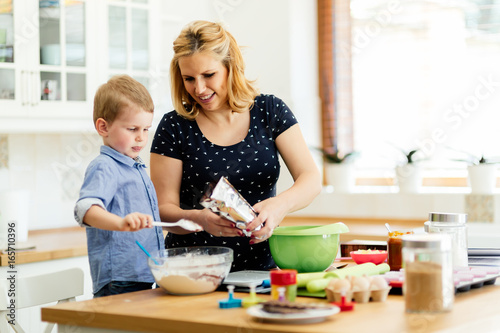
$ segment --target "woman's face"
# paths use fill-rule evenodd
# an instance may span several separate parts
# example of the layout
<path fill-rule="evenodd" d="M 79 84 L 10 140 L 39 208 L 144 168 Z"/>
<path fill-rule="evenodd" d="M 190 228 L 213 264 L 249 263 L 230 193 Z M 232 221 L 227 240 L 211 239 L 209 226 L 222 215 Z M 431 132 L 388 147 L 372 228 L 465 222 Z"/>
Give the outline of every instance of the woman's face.
<path fill-rule="evenodd" d="M 201 52 L 179 58 L 179 66 L 185 89 L 198 104 L 206 111 L 224 111 L 229 109 L 227 91 L 227 85 L 228 71 L 221 61 L 216 60 L 209 52 Z"/>

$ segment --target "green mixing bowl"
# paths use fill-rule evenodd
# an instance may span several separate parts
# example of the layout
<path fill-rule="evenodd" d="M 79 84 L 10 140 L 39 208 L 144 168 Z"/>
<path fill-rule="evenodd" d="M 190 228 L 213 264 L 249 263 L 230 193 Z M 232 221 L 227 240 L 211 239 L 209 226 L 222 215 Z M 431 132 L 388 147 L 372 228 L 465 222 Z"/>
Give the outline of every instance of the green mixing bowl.
<path fill-rule="evenodd" d="M 319 272 L 323 271 L 329 267 L 337 256 L 339 245 L 339 233 L 348 232 L 348 228 L 341 222 L 326 226 L 298 226 L 282 227 L 276 228 L 269 240 L 270 251 L 275 262 L 280 269 L 296 269 L 299 273 L 308 272 Z"/>

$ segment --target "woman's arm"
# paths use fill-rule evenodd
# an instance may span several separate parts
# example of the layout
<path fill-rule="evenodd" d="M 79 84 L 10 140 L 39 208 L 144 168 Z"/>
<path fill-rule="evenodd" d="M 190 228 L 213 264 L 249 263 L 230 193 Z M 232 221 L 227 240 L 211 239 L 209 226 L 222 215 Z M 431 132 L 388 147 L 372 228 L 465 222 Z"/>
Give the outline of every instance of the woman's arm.
<path fill-rule="evenodd" d="M 150 156 L 150 164 L 151 178 L 157 194 L 160 214 L 162 221 L 169 222 L 175 222 L 181 219 L 187 219 L 195 222 L 199 224 L 208 232 L 215 236 L 223 236 L 227 237 L 234 236 L 241 236 L 242 232 L 234 227 L 234 223 L 226 219 L 220 217 L 207 209 L 198 210 L 194 209 L 190 210 L 185 210 L 180 208 L 180 192 L 182 177 L 182 161 L 173 158 L 153 153 Z M 179 234 L 191 233 L 177 226 L 173 228 L 166 228 L 168 231 Z"/>
<path fill-rule="evenodd" d="M 321 192 L 321 182 L 320 173 L 307 146 L 298 124 L 294 125 L 277 137 L 276 142 L 279 152 L 292 176 L 294 181 L 292 186 L 275 197 L 267 199 L 254 205 L 254 209 L 260 214 L 248 227 L 249 230 L 253 230 L 264 222 L 266 222 L 263 228 L 253 233 L 254 240 L 250 242 L 255 243 L 260 242 L 270 237 L 273 231 L 288 213 L 298 210 L 307 206 Z"/>

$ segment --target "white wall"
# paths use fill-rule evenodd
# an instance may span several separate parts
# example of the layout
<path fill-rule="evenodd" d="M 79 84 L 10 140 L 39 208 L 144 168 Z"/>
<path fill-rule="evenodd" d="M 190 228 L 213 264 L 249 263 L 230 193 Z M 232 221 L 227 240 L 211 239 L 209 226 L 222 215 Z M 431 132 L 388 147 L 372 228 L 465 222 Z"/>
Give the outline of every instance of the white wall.
<path fill-rule="evenodd" d="M 95 133 L 81 133 L 67 134 L 12 134 L 8 136 L 8 169 L 3 169 L 2 175 L 3 181 L 0 187 L 0 193 L 7 193 L 11 190 L 23 190 L 29 192 L 29 196 L 25 199 L 24 206 L 28 211 L 28 221 L 20 221 L 17 223 L 27 223 L 29 229 L 42 229 L 66 226 L 76 226 L 73 216 L 73 207 L 83 180 L 83 175 L 88 164 L 99 152 L 99 147 L 102 141 Z"/>

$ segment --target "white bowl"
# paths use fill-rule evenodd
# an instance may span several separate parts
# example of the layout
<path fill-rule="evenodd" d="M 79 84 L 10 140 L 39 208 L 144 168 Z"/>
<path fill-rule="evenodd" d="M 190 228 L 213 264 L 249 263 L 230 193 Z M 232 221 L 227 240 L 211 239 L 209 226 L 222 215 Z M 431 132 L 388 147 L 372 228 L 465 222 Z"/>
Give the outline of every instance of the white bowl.
<path fill-rule="evenodd" d="M 40 53 L 41 59 L 41 64 L 54 65 L 60 65 L 61 63 L 61 54 L 60 45 L 58 44 L 46 44 L 48 45 L 43 45 L 41 48 L 41 55 Z"/>

